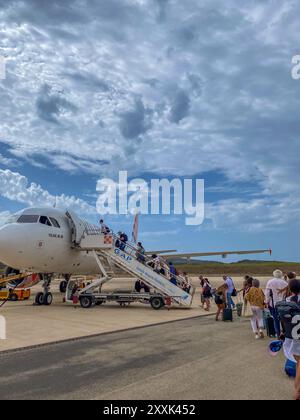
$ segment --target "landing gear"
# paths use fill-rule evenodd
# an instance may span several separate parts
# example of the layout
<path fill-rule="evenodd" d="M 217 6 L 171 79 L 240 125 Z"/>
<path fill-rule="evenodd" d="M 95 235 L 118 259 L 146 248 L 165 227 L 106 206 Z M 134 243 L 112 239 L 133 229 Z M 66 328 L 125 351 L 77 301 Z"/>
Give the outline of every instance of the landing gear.
<path fill-rule="evenodd" d="M 60 282 L 60 284 L 59 289 L 61 293 L 65 294 L 66 292 L 68 283 L 70 279 L 70 275 L 65 275 L 64 278 L 64 280 Z"/>
<path fill-rule="evenodd" d="M 44 294 L 43 292 L 40 292 L 36 295 L 35 299 L 35 303 L 40 306 L 43 305 L 44 299 Z"/>
<path fill-rule="evenodd" d="M 67 288 L 67 284 L 68 284 L 66 280 L 64 280 L 60 282 L 60 286 L 59 287 L 60 293 L 64 293 L 63 294 L 65 293 Z"/>
<path fill-rule="evenodd" d="M 43 304 L 47 306 L 51 305 L 53 301 L 53 297 L 52 293 L 48 292 L 44 295 Z"/>
<path fill-rule="evenodd" d="M 52 304 L 53 300 L 53 296 L 51 292 L 50 291 L 51 282 L 53 278 L 53 275 L 43 275 L 43 292 L 39 292 L 36 296 L 35 301 L 36 305 L 40 305 L 39 306 L 43 305 L 48 306 Z"/>

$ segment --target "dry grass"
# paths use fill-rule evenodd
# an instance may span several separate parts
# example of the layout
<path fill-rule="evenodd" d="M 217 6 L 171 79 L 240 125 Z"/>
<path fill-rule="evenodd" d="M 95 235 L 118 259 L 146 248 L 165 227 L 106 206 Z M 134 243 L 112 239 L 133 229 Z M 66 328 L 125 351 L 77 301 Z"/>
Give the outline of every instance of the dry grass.
<path fill-rule="evenodd" d="M 201 274 L 206 275 L 223 275 L 242 276 L 246 275 L 267 276 L 271 276 L 275 269 L 281 269 L 284 273 L 292 271 L 300 274 L 300 263 L 276 262 L 250 262 L 228 263 L 206 262 L 196 264 L 180 264 L 176 266 L 179 271 L 184 271 L 192 275 L 197 275 Z"/>

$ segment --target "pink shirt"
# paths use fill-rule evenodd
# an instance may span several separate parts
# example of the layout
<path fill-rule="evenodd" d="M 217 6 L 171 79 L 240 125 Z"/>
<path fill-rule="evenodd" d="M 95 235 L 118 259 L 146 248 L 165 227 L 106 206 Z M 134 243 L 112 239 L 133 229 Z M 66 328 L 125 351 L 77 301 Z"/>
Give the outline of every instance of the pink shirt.
<path fill-rule="evenodd" d="M 269 280 L 266 287 L 266 293 L 265 291 L 266 299 L 266 303 L 270 306 L 272 306 L 272 301 L 270 292 L 272 289 L 273 293 L 274 305 L 279 302 L 284 300 L 285 296 L 285 292 L 280 292 L 281 290 L 286 288 L 288 287 L 288 283 L 284 280 L 282 279 L 274 278 L 270 280 Z"/>

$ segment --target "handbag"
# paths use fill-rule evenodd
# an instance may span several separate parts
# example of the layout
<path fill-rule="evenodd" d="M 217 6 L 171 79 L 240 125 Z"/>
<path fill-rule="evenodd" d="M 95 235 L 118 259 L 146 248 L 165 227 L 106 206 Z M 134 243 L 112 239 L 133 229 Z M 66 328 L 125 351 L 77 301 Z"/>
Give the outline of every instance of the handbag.
<path fill-rule="evenodd" d="M 253 313 L 250 303 L 245 300 L 244 300 L 242 313 L 242 317 L 246 318 L 250 318 L 253 317 Z"/>
<path fill-rule="evenodd" d="M 234 288 L 232 293 L 232 297 L 237 297 L 238 293 L 237 294 L 237 290 L 238 289 Z"/>

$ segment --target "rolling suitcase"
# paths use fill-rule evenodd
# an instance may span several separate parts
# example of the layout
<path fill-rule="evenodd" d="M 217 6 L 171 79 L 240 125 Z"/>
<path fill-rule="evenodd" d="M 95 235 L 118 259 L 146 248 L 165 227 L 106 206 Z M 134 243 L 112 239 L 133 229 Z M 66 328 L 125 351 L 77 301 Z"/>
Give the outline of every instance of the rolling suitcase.
<path fill-rule="evenodd" d="M 274 319 L 269 312 L 264 312 L 264 322 L 268 337 L 272 338 L 276 337 L 275 325 L 274 324 Z"/>
<path fill-rule="evenodd" d="M 228 321 L 233 322 L 233 313 L 232 309 L 227 308 L 223 310 L 223 321 L 226 322 Z"/>
<path fill-rule="evenodd" d="M 237 312 L 238 317 L 241 317 L 242 315 L 243 307 L 243 303 L 238 302 L 236 306 Z"/>

